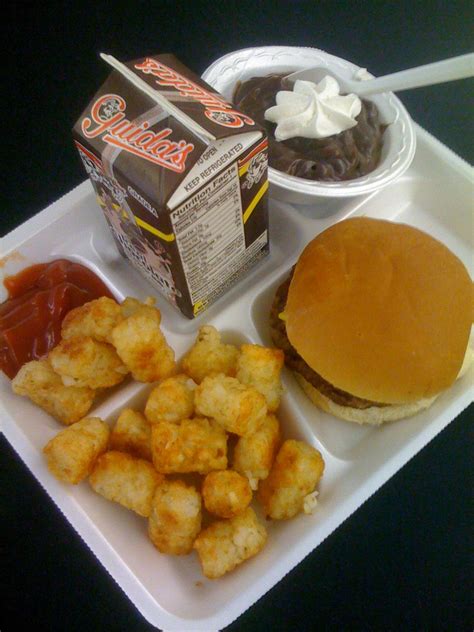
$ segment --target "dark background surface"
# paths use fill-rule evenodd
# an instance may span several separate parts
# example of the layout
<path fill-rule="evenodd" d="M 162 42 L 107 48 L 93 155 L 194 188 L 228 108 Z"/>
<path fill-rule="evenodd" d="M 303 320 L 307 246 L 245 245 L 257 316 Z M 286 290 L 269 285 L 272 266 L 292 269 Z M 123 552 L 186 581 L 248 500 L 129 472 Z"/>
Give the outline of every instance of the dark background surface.
<path fill-rule="evenodd" d="M 357 63 L 378 75 L 468 52 L 472 49 L 473 4 L 469 2 L 218 2 L 45 3 L 45 8 L 31 10 L 26 2 L 2 11 L 7 72 L 4 81 L 4 160 L 0 235 L 5 234 L 81 182 L 85 176 L 71 142 L 70 127 L 109 71 L 97 55 L 102 50 L 124 60 L 160 52 L 172 52 L 199 74 L 217 57 L 242 47 L 271 44 L 314 46 Z M 383 487 L 370 500 L 268 594 L 230 626 L 228 630 L 473 630 L 474 618 L 472 606 L 472 521 L 472 405 Z M 2 598 L 0 629 L 4 632 L 20 629 L 61 631 L 110 630 L 144 631 L 152 630 L 72 529 L 2 436 L 1 440 Z M 474 163 L 472 101 L 474 83 L 470 80 L 405 92 L 400 96 L 414 119 L 470 163 Z"/>

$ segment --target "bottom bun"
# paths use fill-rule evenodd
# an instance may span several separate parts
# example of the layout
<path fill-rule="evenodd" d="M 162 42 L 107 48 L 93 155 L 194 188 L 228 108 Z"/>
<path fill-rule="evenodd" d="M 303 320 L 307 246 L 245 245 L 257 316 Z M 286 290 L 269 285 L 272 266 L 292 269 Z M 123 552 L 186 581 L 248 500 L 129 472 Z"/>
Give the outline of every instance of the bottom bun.
<path fill-rule="evenodd" d="M 332 415 L 342 419 L 360 424 L 367 424 L 377 426 L 387 422 L 394 421 L 412 416 L 432 405 L 437 396 L 421 399 L 417 401 L 406 404 L 379 406 L 373 406 L 368 408 L 362 409 L 339 405 L 324 395 L 309 383 L 301 374 L 294 372 L 296 379 L 306 394 L 317 407 Z"/>

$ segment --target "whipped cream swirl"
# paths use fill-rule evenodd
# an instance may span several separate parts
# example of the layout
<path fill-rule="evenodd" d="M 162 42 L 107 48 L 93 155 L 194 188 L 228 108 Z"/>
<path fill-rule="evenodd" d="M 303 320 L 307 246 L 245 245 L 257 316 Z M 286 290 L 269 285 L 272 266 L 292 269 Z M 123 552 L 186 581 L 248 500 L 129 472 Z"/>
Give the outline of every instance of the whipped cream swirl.
<path fill-rule="evenodd" d="M 296 137 L 302 137 L 312 139 L 326 138 L 351 128 L 357 124 L 356 118 L 361 110 L 361 100 L 354 94 L 341 96 L 338 82 L 332 77 L 328 75 L 316 84 L 309 81 L 297 80 L 293 87 L 293 91 L 279 91 L 276 95 L 276 105 L 267 109 L 264 116 L 266 120 L 277 124 L 275 132 L 275 140 L 280 141 Z"/>

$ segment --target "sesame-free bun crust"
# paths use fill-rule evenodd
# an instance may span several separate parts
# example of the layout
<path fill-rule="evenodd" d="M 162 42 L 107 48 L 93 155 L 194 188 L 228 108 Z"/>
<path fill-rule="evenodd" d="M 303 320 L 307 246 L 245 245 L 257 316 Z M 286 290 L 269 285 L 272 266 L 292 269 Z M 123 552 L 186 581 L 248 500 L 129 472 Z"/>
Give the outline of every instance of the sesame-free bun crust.
<path fill-rule="evenodd" d="M 388 404 L 403 404 L 433 397 L 453 383 L 461 367 L 468 342 L 472 319 L 473 286 L 468 273 L 461 261 L 445 246 L 425 233 L 407 225 L 368 218 L 352 218 L 333 225 L 308 244 L 297 263 L 290 286 L 285 311 L 287 335 L 292 345 L 311 368 L 336 387 L 363 399 Z"/>
<path fill-rule="evenodd" d="M 312 385 L 300 374 L 296 372 L 294 374 L 296 379 L 305 393 L 317 407 L 330 414 L 341 419 L 361 424 L 366 424 L 378 426 L 384 423 L 398 420 L 410 417 L 427 408 L 434 402 L 437 396 L 403 404 L 397 404 L 382 406 L 374 406 L 362 409 L 348 406 L 343 406 L 338 404 L 323 394 Z"/>

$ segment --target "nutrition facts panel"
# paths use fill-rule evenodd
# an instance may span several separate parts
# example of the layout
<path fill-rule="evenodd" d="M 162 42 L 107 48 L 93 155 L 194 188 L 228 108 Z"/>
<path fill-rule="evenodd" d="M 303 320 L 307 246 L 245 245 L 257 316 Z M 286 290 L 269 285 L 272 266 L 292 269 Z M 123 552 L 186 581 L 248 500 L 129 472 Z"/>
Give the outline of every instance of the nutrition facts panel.
<path fill-rule="evenodd" d="M 170 215 L 177 244 L 181 257 L 189 291 L 193 305 L 203 301 L 228 279 L 235 271 L 236 262 L 241 262 L 242 254 L 245 250 L 245 242 L 239 181 L 237 165 L 234 163 L 174 211 Z"/>

